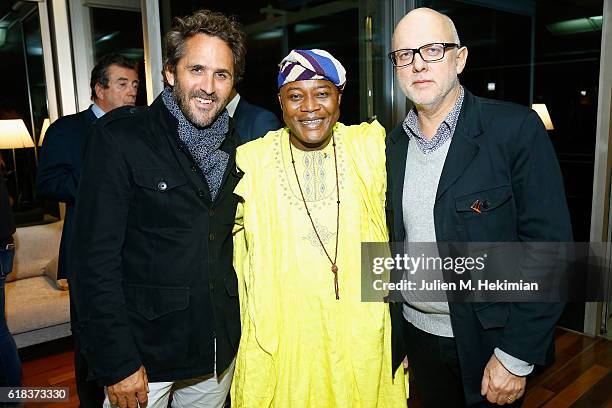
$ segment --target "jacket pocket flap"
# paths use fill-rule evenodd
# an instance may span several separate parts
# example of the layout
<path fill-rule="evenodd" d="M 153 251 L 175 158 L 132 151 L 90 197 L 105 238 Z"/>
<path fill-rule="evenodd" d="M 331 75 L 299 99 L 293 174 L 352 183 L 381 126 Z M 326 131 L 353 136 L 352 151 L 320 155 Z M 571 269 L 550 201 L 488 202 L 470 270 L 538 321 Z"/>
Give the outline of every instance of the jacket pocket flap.
<path fill-rule="evenodd" d="M 162 192 L 187 184 L 187 178 L 180 168 L 160 168 L 142 169 L 134 168 L 133 170 L 134 182 L 141 187 Z"/>
<path fill-rule="evenodd" d="M 456 211 L 461 212 L 475 212 L 474 208 L 473 208 L 478 200 L 479 205 L 478 207 L 481 212 L 485 212 L 493 210 L 508 201 L 512 196 L 512 191 L 511 186 L 507 185 L 502 186 L 473 193 L 455 198 Z"/>
<path fill-rule="evenodd" d="M 510 310 L 508 303 L 502 302 L 495 302 L 497 303 L 474 304 L 475 313 L 483 329 L 499 328 L 504 327 L 508 319 Z"/>
<path fill-rule="evenodd" d="M 143 285 L 129 284 L 125 284 L 124 289 L 125 299 L 127 308 L 143 316 L 148 320 L 153 320 L 163 316 L 169 313 L 186 309 L 189 305 L 190 288 L 186 287 L 166 287 Z"/>

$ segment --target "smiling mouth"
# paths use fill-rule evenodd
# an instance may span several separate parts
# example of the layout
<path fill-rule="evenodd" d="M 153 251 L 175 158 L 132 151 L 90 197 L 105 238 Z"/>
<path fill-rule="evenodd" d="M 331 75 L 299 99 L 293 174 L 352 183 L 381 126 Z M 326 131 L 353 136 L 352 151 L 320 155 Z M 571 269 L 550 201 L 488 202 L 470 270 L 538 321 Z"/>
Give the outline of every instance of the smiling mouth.
<path fill-rule="evenodd" d="M 307 120 L 299 120 L 301 121 L 299 122 L 308 127 L 315 127 L 323 123 L 323 119 L 309 119 Z"/>
<path fill-rule="evenodd" d="M 198 97 L 194 97 L 198 105 L 204 106 L 208 106 L 214 103 L 215 101 L 211 99 Z"/>

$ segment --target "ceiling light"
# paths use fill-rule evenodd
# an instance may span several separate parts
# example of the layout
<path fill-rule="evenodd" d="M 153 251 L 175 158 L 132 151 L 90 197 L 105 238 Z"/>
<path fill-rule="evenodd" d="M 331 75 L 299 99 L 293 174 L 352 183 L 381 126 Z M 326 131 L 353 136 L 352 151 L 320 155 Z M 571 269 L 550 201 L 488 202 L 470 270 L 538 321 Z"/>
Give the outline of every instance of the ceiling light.
<path fill-rule="evenodd" d="M 115 31 L 115 32 L 105 35 L 96 40 L 95 43 L 98 44 L 102 42 L 108 41 L 120 34 L 120 31 Z"/>
<path fill-rule="evenodd" d="M 6 44 L 7 29 L 3 27 L 0 27 L 0 47 L 4 46 L 5 42 Z"/>
<path fill-rule="evenodd" d="M 602 31 L 603 16 L 594 16 L 592 17 L 585 17 L 576 19 L 566 20 L 546 25 L 546 29 L 554 35 L 570 35 L 580 33 Z"/>

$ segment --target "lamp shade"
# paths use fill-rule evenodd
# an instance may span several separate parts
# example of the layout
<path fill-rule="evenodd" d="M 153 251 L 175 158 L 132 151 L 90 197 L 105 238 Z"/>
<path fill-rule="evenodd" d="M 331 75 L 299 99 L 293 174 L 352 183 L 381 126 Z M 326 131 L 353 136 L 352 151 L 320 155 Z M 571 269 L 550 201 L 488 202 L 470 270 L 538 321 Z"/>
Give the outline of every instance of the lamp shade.
<path fill-rule="evenodd" d="M 22 119 L 9 119 L 5 120 L 0 120 L 0 149 L 14 149 L 34 147 L 34 144 L 30 135 Z"/>
<path fill-rule="evenodd" d="M 45 135 L 48 128 L 50 124 L 50 122 L 49 118 L 45 118 L 43 122 L 42 128 L 40 134 L 38 142 L 38 146 L 42 146 Z"/>
<path fill-rule="evenodd" d="M 534 104 L 532 105 L 532 109 L 538 114 L 545 126 L 546 130 L 554 130 L 554 127 L 552 123 L 551 118 L 547 109 L 546 105 L 542 103 L 543 104 Z"/>

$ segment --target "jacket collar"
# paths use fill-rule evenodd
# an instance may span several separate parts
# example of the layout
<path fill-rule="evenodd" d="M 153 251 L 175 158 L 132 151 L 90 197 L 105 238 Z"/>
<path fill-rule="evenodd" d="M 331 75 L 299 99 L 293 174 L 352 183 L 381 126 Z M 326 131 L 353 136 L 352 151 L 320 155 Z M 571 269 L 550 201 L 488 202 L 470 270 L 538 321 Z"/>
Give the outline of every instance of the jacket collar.
<path fill-rule="evenodd" d="M 441 197 L 456 180 L 460 177 L 476 155 L 479 149 L 478 145 L 474 139 L 483 133 L 483 129 L 481 117 L 480 101 L 473 95 L 466 90 L 464 102 L 451 143 L 443 168 L 438 186 L 436 197 L 437 202 Z"/>

